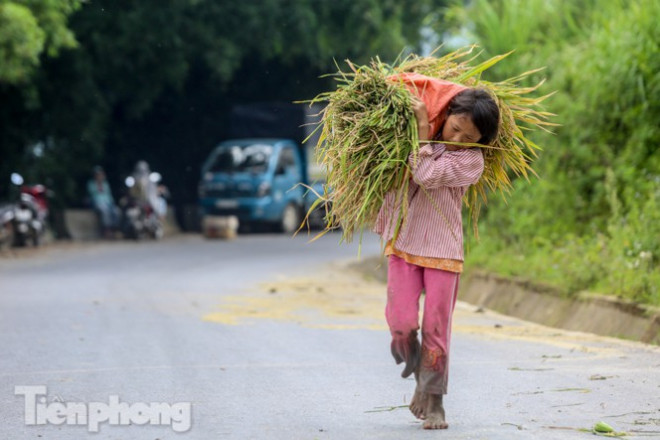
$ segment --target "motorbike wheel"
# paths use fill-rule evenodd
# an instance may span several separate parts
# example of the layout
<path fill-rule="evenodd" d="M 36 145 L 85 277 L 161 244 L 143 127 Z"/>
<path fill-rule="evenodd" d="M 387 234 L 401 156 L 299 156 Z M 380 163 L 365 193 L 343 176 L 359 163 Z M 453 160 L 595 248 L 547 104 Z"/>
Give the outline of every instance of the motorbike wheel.
<path fill-rule="evenodd" d="M 158 240 L 162 238 L 164 234 L 163 227 L 160 225 L 159 225 L 155 227 L 154 228 L 151 233 L 152 237 L 154 240 Z"/>
<path fill-rule="evenodd" d="M 15 239 L 13 229 L 10 224 L 0 226 L 0 251 L 7 249 L 15 242 Z"/>

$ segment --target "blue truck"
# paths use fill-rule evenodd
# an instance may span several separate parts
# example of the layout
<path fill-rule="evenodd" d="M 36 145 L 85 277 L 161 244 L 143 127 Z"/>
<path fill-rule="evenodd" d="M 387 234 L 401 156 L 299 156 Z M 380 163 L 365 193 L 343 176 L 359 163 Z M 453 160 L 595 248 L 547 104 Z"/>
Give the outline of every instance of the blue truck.
<path fill-rule="evenodd" d="M 323 194 L 323 182 L 310 183 L 309 168 L 305 147 L 290 139 L 278 138 L 243 138 L 224 141 L 214 148 L 203 165 L 199 187 L 199 202 L 202 216 L 236 216 L 241 225 L 270 225 L 282 232 L 289 234 L 295 232 L 312 204 L 317 198 L 316 194 Z M 321 224 L 324 210 L 320 208 L 315 210 L 310 222 L 314 227 Z"/>

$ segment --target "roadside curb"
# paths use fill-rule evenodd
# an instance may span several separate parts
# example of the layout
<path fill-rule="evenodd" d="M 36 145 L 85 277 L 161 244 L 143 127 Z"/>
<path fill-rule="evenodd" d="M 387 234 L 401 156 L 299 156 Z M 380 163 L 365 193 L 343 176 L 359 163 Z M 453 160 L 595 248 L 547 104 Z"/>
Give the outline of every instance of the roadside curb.
<path fill-rule="evenodd" d="M 559 290 L 549 285 L 520 278 L 508 278 L 480 270 L 472 269 L 462 274 L 459 291 L 459 299 L 476 306 L 487 308 L 511 316 L 549 326 L 568 330 L 585 332 L 660 345 L 660 309 L 646 306 L 612 297 L 590 292 L 581 292 L 572 297 L 563 296 Z M 367 277 L 374 278 L 385 283 L 387 279 L 387 262 L 382 256 L 362 258 L 354 266 Z"/>
<path fill-rule="evenodd" d="M 587 292 L 581 292 L 572 297 L 565 296 L 551 286 L 519 278 L 509 278 L 478 270 L 471 270 L 462 276 L 459 299 L 478 306 L 485 307 L 512 316 L 550 326 L 570 330 L 589 332 L 601 335 L 635 340 L 660 345 L 660 310 L 613 297 Z"/>

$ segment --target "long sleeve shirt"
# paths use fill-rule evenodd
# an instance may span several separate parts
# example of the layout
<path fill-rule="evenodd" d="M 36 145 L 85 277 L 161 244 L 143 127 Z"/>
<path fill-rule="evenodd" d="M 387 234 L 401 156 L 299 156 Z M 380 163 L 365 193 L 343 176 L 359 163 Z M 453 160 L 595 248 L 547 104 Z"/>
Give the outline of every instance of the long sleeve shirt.
<path fill-rule="evenodd" d="M 114 205 L 114 199 L 111 192 L 108 182 L 106 181 L 99 182 L 92 178 L 88 183 L 87 188 L 90 196 L 95 207 L 101 207 Z"/>
<path fill-rule="evenodd" d="M 402 202 L 396 200 L 396 191 L 388 193 L 378 216 L 374 230 L 397 251 L 416 257 L 453 260 L 460 262 L 464 260 L 462 217 L 461 213 L 463 197 L 471 184 L 476 184 L 483 172 L 484 162 L 482 151 L 478 148 L 449 151 L 442 143 L 434 143 L 421 146 L 416 162 L 412 156 L 408 160 L 412 170 L 408 191 L 408 208 L 395 243 L 391 243 L 399 216 Z"/>

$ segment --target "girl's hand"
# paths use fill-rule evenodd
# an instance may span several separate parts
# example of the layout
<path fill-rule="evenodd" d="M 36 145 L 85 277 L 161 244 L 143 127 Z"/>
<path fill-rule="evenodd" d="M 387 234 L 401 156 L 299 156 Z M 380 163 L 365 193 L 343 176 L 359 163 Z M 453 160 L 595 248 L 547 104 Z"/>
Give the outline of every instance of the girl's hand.
<path fill-rule="evenodd" d="M 428 140 L 430 126 L 429 123 L 428 114 L 426 106 L 423 100 L 414 95 L 413 95 L 411 100 L 414 113 L 417 120 L 418 128 L 418 137 L 420 141 Z"/>

